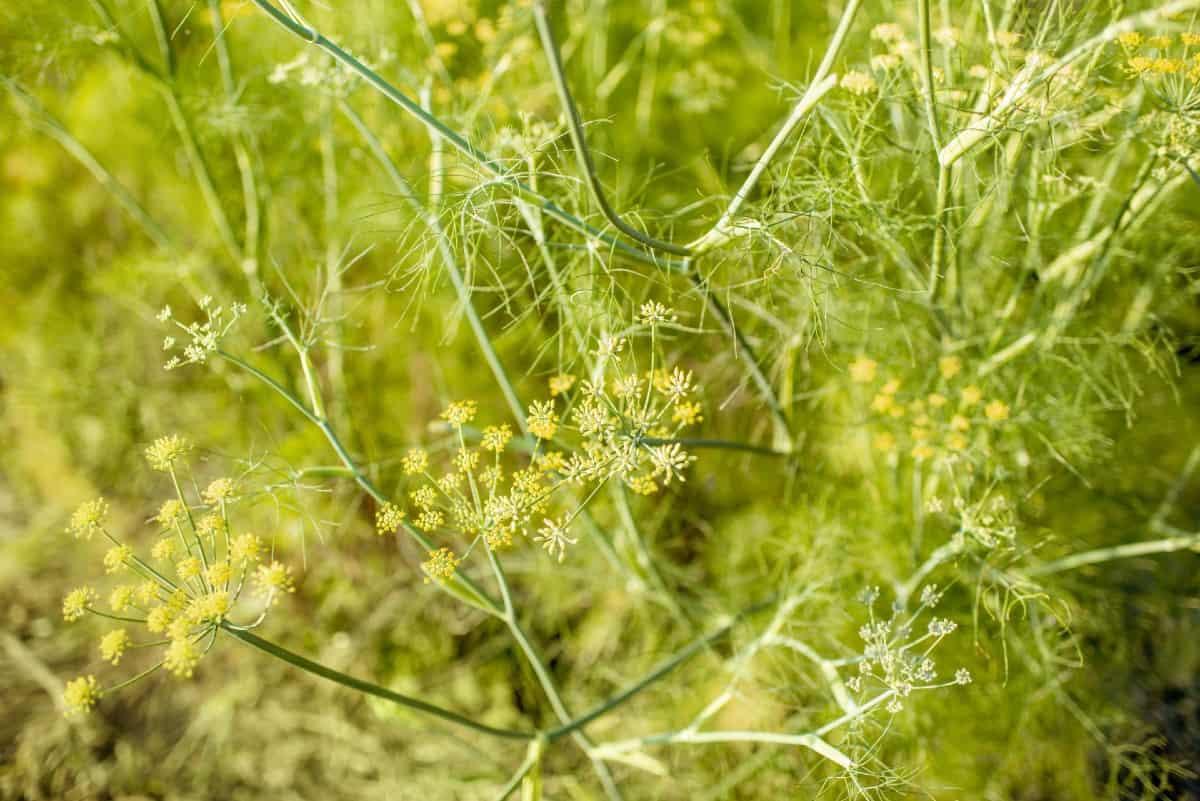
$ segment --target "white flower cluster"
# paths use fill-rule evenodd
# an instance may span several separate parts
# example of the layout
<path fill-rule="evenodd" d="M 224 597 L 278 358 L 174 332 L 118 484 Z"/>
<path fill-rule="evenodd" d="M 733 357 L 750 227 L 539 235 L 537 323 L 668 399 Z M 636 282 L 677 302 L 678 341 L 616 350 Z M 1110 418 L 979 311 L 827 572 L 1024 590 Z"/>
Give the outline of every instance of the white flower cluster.
<path fill-rule="evenodd" d="M 199 307 L 205 315 L 205 321 L 186 324 L 176 319 L 170 306 L 165 306 L 157 316 L 158 321 L 172 323 L 186 335 L 186 340 L 177 354 L 171 356 L 163 366 L 169 371 L 188 364 L 204 364 L 212 353 L 216 352 L 222 339 L 228 334 L 238 319 L 247 312 L 245 304 L 235 303 L 227 307 L 215 305 L 211 296 L 205 296 L 199 302 Z M 175 337 L 168 336 L 164 339 L 163 350 L 168 352 L 176 349 L 178 343 Z"/>
<path fill-rule="evenodd" d="M 846 686 L 855 693 L 861 692 L 872 683 L 884 688 L 880 698 L 888 697 L 887 710 L 895 715 L 903 708 L 903 700 L 914 692 L 971 683 L 971 674 L 964 668 L 958 669 L 951 680 L 938 682 L 937 665 L 931 654 L 945 637 L 957 630 L 957 623 L 946 618 L 930 617 L 923 633 L 916 634 L 916 625 L 923 614 L 934 609 L 943 596 L 936 585 L 926 585 L 920 595 L 920 606 L 911 614 L 906 614 L 903 609 L 894 606 L 891 615 L 887 620 L 876 618 L 874 605 L 879 596 L 878 588 L 868 588 L 860 597 L 869 609 L 869 620 L 858 631 L 864 645 L 858 664 L 859 674 L 847 680 Z"/>

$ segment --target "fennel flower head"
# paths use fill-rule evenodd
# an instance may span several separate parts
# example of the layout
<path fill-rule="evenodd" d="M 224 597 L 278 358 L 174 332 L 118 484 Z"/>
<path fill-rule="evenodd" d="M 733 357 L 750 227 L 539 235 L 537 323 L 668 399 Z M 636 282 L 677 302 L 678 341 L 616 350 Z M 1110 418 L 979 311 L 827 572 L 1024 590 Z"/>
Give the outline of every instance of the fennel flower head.
<path fill-rule="evenodd" d="M 147 462 L 154 471 L 171 473 L 173 494 L 146 521 L 146 531 L 123 536 L 107 524 L 108 505 L 102 498 L 86 501 L 71 515 L 66 531 L 86 541 L 98 535 L 109 544 L 101 559 L 104 571 L 116 583 L 102 594 L 91 586 L 78 587 L 65 595 L 62 606 L 63 619 L 71 624 L 90 616 L 109 627 L 98 636 L 98 655 L 115 667 L 135 660 L 135 680 L 163 668 L 178 677 L 191 677 L 223 627 L 239 626 L 238 617 L 253 615 L 260 619 L 280 598 L 296 589 L 290 567 L 277 559 L 264 563 L 269 552 L 259 536 L 239 529 L 230 515 L 238 501 L 234 480 L 218 477 L 194 497 L 187 495 L 178 476 L 187 471 L 191 442 L 175 434 L 157 440 L 144 451 Z M 70 714 L 88 712 L 107 691 L 91 674 L 69 681 L 62 700 Z M 144 552 L 138 542 L 144 538 L 152 543 Z M 128 684 L 118 680 L 108 687 Z"/>

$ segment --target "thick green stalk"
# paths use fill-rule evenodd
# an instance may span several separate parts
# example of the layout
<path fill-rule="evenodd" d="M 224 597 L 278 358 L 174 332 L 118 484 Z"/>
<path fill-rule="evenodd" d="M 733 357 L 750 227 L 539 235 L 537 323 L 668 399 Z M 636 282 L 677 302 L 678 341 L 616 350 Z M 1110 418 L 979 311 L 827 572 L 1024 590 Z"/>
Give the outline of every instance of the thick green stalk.
<path fill-rule="evenodd" d="M 459 714 L 426 702 L 340 672 L 295 653 L 250 632 L 223 622 L 221 628 L 234 637 L 249 645 L 305 671 L 371 696 L 378 697 L 440 719 L 496 738 L 527 741 L 536 739 L 536 733 L 491 727 Z"/>

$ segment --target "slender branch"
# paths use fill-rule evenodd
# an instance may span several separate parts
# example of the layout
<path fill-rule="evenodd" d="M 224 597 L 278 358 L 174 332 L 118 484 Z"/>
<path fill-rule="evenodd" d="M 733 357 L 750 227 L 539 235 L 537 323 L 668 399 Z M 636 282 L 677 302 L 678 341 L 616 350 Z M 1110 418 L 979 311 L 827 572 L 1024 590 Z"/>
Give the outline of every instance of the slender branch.
<path fill-rule="evenodd" d="M 593 752 L 602 759 L 613 759 L 631 751 L 636 751 L 649 745 L 692 744 L 706 744 L 732 742 L 750 742 L 805 747 L 845 769 L 853 768 L 854 763 L 850 757 L 815 733 L 787 734 L 783 733 L 748 731 L 722 731 L 700 732 L 679 731 L 653 735 L 599 745 Z"/>
<path fill-rule="evenodd" d="M 767 404 L 777 427 L 776 439 L 784 441 L 790 450 L 794 438 L 788 418 L 777 397 L 775 391 L 761 366 L 755 351 L 735 324 L 732 318 L 722 303 L 710 292 L 697 275 L 691 274 L 691 278 L 696 289 L 704 294 L 708 307 L 739 350 L 746 370 L 757 387 L 762 398 Z"/>
<path fill-rule="evenodd" d="M 533 4 L 533 14 L 536 27 L 560 102 L 564 110 L 579 167 L 586 180 L 594 200 L 607 220 L 619 231 L 646 247 L 686 257 L 691 253 L 688 248 L 646 235 L 624 221 L 610 205 L 597 175 L 594 162 L 587 142 L 582 120 L 567 83 L 561 57 L 560 49 L 549 21 L 544 0 L 536 0 Z"/>
<path fill-rule="evenodd" d="M 224 622 L 220 625 L 226 632 L 247 644 L 305 671 L 350 688 L 362 693 L 374 696 L 472 730 L 498 738 L 514 740 L 532 740 L 537 737 L 536 733 L 491 727 L 454 712 L 343 673 L 318 663 L 247 631 L 233 627 Z"/>
<path fill-rule="evenodd" d="M 222 243 L 235 263 L 241 266 L 243 261 L 241 249 L 237 241 L 213 180 L 208 163 L 200 147 L 191 121 L 183 107 L 175 79 L 175 56 L 163 12 L 157 0 L 146 0 L 158 44 L 165 64 L 165 75 L 159 74 L 157 84 L 161 91 L 173 123 L 182 141 L 188 161 Z"/>
<path fill-rule="evenodd" d="M 609 246 L 614 252 L 644 263 L 684 271 L 687 263 L 658 256 L 584 222 L 507 172 L 503 165 L 482 151 L 364 64 L 318 31 L 294 19 L 267 0 L 253 0 L 254 4 L 280 25 L 293 34 L 325 51 L 341 64 L 364 79 L 389 100 L 426 125 L 434 135 L 439 136 L 503 185 L 575 231 Z"/>
<path fill-rule="evenodd" d="M 316 415 L 289 391 L 268 375 L 239 358 L 224 351 L 218 350 L 218 355 L 250 373 L 278 393 L 320 430 L 354 481 L 365 492 L 379 503 L 388 503 L 388 498 L 362 471 L 358 464 L 345 447 L 328 421 Z M 456 573 L 453 578 L 445 582 L 439 582 L 438 586 L 460 600 L 492 616 L 500 616 L 500 609 L 493 600 L 467 576 Z M 426 535 L 405 521 L 403 528 L 408 535 L 422 546 L 427 554 L 436 548 Z"/>
<path fill-rule="evenodd" d="M 66 129 L 64 125 L 39 103 L 37 99 L 11 78 L 2 77 L 3 83 L 15 100 L 30 116 L 30 124 L 53 139 L 74 158 L 104 187 L 156 245 L 165 250 L 170 248 L 170 238 L 144 207 L 88 149 Z"/>
<path fill-rule="evenodd" d="M 546 736 L 551 742 L 582 728 L 591 722 L 626 702 L 645 689 L 666 676 L 696 655 L 728 636 L 735 626 L 743 620 L 775 603 L 775 599 L 769 599 L 742 610 L 716 630 L 695 640 L 625 689 L 566 724 L 547 732 Z"/>
<path fill-rule="evenodd" d="M 514 774 L 502 789 L 496 801 L 505 801 L 539 766 L 546 744 L 546 739 L 539 737 L 531 741 L 524 759 Z"/>
<path fill-rule="evenodd" d="M 562 698 L 557 686 L 541 655 L 532 643 L 516 617 L 510 588 L 501 563 L 489 546 L 487 552 L 491 566 L 502 596 L 505 610 L 504 620 L 518 646 L 525 656 L 560 723 L 567 727 L 572 721 L 572 717 Z M 589 758 L 608 796 L 615 801 L 619 801 L 622 797 L 605 763 L 591 754 L 593 744 L 586 734 L 578 730 L 572 730 L 570 736 Z"/>
<path fill-rule="evenodd" d="M 424 205 L 411 185 L 398 170 L 378 138 L 348 103 L 341 101 L 339 107 L 342 113 L 359 132 L 399 193 L 434 236 L 444 267 L 481 351 L 501 390 L 511 411 L 523 432 L 527 432 L 524 408 L 493 346 L 490 338 L 472 302 L 471 293 L 457 259 L 450 245 L 449 239 L 436 214 Z"/>
<path fill-rule="evenodd" d="M 255 292 L 260 291 L 258 267 L 262 236 L 261 213 L 262 202 L 259 189 L 259 181 L 251 155 L 253 140 L 248 132 L 240 130 L 230 137 L 242 185 L 244 228 L 241 267 Z M 233 65 L 226 36 L 225 24 L 220 0 L 208 0 L 208 8 L 221 80 L 227 103 L 234 104 L 238 101 L 238 90 L 234 76 Z"/>
<path fill-rule="evenodd" d="M 1030 576 L 1048 575 L 1072 570 L 1083 566 L 1133 557 L 1190 550 L 1200 552 L 1200 532 L 1155 540 L 1097 549 L 1074 554 L 1035 566 L 1022 572 Z"/>
<path fill-rule="evenodd" d="M 696 256 L 732 239 L 736 231 L 734 221 L 742 206 L 754 189 L 770 164 L 796 128 L 817 104 L 837 83 L 837 76 L 831 73 L 833 65 L 849 31 L 862 0 L 848 0 L 841 17 L 823 57 L 806 90 L 758 160 L 721 217 L 713 227 L 701 237 L 687 246 Z"/>

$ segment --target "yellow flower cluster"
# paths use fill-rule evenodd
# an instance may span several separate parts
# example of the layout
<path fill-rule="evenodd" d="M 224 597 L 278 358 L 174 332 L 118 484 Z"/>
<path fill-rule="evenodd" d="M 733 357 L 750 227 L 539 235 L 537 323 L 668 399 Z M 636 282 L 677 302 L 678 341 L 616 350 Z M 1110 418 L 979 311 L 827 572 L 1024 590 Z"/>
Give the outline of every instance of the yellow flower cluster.
<path fill-rule="evenodd" d="M 538 540 L 559 559 L 572 540 L 567 532 L 577 513 L 564 515 L 552 527 L 545 521 L 553 497 L 569 485 L 599 484 L 616 478 L 639 494 L 651 494 L 674 481 L 683 481 L 686 468 L 695 460 L 676 439 L 682 430 L 703 420 L 701 403 L 691 398 L 695 391 L 692 373 L 679 369 L 653 369 L 645 373 L 623 370 L 626 340 L 607 336 L 596 350 L 604 356 L 605 376 L 582 383 L 573 375 L 559 374 L 550 380 L 551 399 L 535 401 L 529 406 L 525 423 L 534 443 L 532 457 L 517 456 L 521 466 L 513 466 L 507 456 L 515 436 L 511 425 L 494 425 L 483 428 L 477 445 L 469 444 L 462 427 L 474 420 L 479 410 L 475 401 L 452 402 L 439 416 L 456 430 L 458 445 L 441 468 L 434 470 L 426 450 L 413 449 L 402 459 L 403 472 L 413 480 L 407 491 L 410 509 L 387 503 L 376 514 L 376 529 L 382 533 L 394 531 L 406 520 L 423 533 L 443 532 L 466 544 L 481 538 L 491 550 L 511 547 L 518 536 L 528 536 L 538 516 L 544 520 Z M 431 577 L 445 579 L 455 552 L 446 547 L 435 550 L 424 568 Z M 645 325 L 656 326 L 675 317 L 664 307 L 646 303 L 641 312 Z M 551 450 L 552 443 L 565 445 L 567 440 L 576 444 L 572 451 Z"/>
<path fill-rule="evenodd" d="M 63 600 L 63 618 L 72 623 L 87 614 L 119 620 L 125 625 L 103 633 L 98 644 L 101 658 L 117 666 L 131 649 L 150 650 L 163 645 L 158 665 L 180 677 L 189 677 L 234 608 L 251 576 L 270 606 L 279 595 L 295 590 L 290 570 L 278 561 L 253 569 L 267 552 L 261 540 L 249 532 L 231 536 L 227 507 L 235 500 L 235 483 L 228 478 L 213 480 L 194 502 L 189 502 L 176 482 L 177 497 L 166 501 L 149 521 L 157 538 L 145 559 L 131 545 L 120 541 L 106 526 L 107 505 L 102 498 L 86 502 L 72 515 L 66 531 L 85 540 L 98 533 L 111 543 L 103 558 L 105 573 L 131 577 L 136 581 L 117 585 L 108 594 L 109 612 L 101 609 L 99 593 L 87 586 L 70 591 Z M 193 446 L 179 436 L 159 438 L 146 451 L 147 461 L 154 470 L 175 473 Z M 102 693 L 92 675 L 70 681 L 63 698 L 69 712 L 90 710 Z M 138 626 L 166 638 L 165 643 L 158 636 L 139 643 L 131 631 Z"/>
<path fill-rule="evenodd" d="M 159 438 L 145 450 L 145 456 L 149 464 L 154 470 L 162 472 L 169 472 L 173 467 L 175 463 L 183 459 L 192 450 L 192 445 L 187 439 L 177 435 L 170 435 Z"/>
<path fill-rule="evenodd" d="M 1126 57 L 1125 70 L 1130 77 L 1146 78 L 1178 76 L 1194 83 L 1200 83 L 1200 53 L 1189 52 L 1191 48 L 1200 46 L 1200 33 L 1186 32 L 1179 34 L 1178 43 L 1184 51 L 1173 56 L 1168 53 L 1176 43 L 1175 38 L 1165 35 L 1147 36 L 1139 31 L 1128 31 L 1117 37 L 1117 42 Z M 1157 51 L 1151 55 L 1148 51 Z"/>
<path fill-rule="evenodd" d="M 962 359 L 954 354 L 939 358 L 936 385 L 932 390 L 915 394 L 904 394 L 900 379 L 890 378 L 877 386 L 869 405 L 876 418 L 876 430 L 871 439 L 874 450 L 887 454 L 905 449 L 915 461 L 924 461 L 968 450 L 973 445 L 972 436 L 979 425 L 999 424 L 1010 417 L 1009 405 L 997 398 L 984 403 L 984 392 L 974 384 L 961 385 Z M 861 355 L 847 367 L 853 382 L 866 385 L 876 384 L 878 365 L 874 360 Z M 983 433 L 974 441 L 977 446 L 986 447 L 987 434 Z"/>

